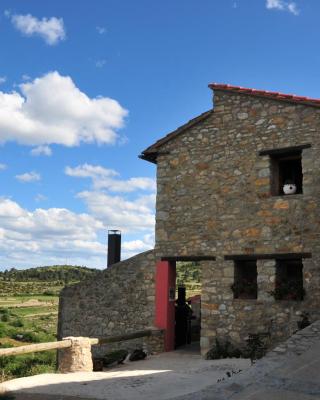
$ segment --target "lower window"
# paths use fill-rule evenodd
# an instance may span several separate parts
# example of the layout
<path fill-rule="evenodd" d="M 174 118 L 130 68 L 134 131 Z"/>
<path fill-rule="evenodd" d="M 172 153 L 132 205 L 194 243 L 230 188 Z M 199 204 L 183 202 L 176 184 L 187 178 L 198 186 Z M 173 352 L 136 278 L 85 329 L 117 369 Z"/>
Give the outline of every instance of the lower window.
<path fill-rule="evenodd" d="M 274 296 L 276 300 L 292 300 L 299 301 L 303 300 L 305 293 L 303 286 L 303 264 L 301 259 L 297 259 L 293 260 L 277 260 L 276 265 L 276 276 L 275 285 Z"/>
<path fill-rule="evenodd" d="M 234 271 L 234 282 L 231 288 L 234 294 L 234 299 L 257 299 L 257 269 L 256 260 L 243 260 L 239 261 L 235 260 Z"/>

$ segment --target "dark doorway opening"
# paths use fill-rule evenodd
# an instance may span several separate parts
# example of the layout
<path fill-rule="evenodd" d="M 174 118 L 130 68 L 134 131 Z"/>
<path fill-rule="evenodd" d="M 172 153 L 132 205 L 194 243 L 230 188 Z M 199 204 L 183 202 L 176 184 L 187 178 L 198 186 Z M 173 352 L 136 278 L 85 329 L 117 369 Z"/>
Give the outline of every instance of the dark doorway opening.
<path fill-rule="evenodd" d="M 181 262 L 176 262 L 176 290 L 175 313 L 175 349 L 183 348 L 186 349 L 188 348 L 198 352 L 200 351 L 201 318 L 201 290 L 200 267 L 198 262 L 183 261 Z"/>

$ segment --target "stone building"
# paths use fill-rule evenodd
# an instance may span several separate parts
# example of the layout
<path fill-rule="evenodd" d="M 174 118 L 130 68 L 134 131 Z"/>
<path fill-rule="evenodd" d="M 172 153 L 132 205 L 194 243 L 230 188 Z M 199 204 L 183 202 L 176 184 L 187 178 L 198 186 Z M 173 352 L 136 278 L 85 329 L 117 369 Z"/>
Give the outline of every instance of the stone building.
<path fill-rule="evenodd" d="M 60 335 L 103 336 L 153 325 L 164 329 L 164 349 L 171 350 L 174 346 L 174 307 L 175 265 L 177 261 L 192 260 L 201 263 L 201 351 L 204 355 L 214 344 L 216 338 L 223 341 L 228 340 L 242 347 L 249 333 L 268 333 L 273 344 L 290 336 L 296 329 L 302 314 L 308 313 L 310 322 L 320 317 L 320 218 L 320 156 L 320 100 L 218 84 L 210 84 L 214 94 L 214 107 L 166 136 L 142 152 L 140 157 L 157 165 L 156 240 L 155 249 L 114 265 L 101 273 L 101 277 L 64 290 L 61 296 L 59 329 Z"/>

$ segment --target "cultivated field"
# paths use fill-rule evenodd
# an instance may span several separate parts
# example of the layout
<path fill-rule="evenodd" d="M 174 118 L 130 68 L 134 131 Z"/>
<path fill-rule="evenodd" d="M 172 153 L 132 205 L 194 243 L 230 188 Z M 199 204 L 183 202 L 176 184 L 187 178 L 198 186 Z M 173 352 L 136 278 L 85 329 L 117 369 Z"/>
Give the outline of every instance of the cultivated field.
<path fill-rule="evenodd" d="M 34 343 L 56 341 L 58 305 L 59 293 L 66 284 L 73 284 L 97 272 L 84 267 L 70 266 L 51 266 L 49 267 L 41 267 L 24 270 L 11 269 L 0 273 L 0 347 L 4 348 L 24 345 Z M 54 371 L 56 364 L 56 351 L 48 351 L 17 356 L 7 357 L 0 357 L 0 382 L 9 379 Z"/>
<path fill-rule="evenodd" d="M 0 296 L 0 347 L 6 347 L 19 346 L 32 343 L 56 341 L 56 334 L 58 303 L 58 296 L 30 295 L 22 296 Z M 6 380 L 15 377 L 32 375 L 43 372 L 53 372 L 55 368 L 55 351 L 30 354 L 12 357 L 6 357 L 0 358 L 0 381 Z"/>

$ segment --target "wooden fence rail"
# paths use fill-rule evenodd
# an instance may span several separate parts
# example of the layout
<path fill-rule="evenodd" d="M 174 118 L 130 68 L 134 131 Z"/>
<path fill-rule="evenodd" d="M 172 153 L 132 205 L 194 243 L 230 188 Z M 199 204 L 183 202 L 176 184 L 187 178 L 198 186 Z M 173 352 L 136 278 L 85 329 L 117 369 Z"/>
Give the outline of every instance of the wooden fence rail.
<path fill-rule="evenodd" d="M 61 349 L 68 348 L 72 347 L 72 340 L 67 338 L 61 341 L 44 343 L 34 344 L 16 347 L 14 348 L 8 348 L 0 349 L 0 357 L 5 356 L 10 356 L 29 353 L 38 352 L 56 349 Z M 110 336 L 105 338 L 89 338 L 91 345 L 99 345 L 130 340 L 143 337 L 157 336 L 161 334 L 161 330 L 148 329 L 146 330 L 138 331 L 126 334 Z"/>
<path fill-rule="evenodd" d="M 8 348 L 0 349 L 0 356 L 10 356 L 35 352 L 45 351 L 55 349 L 60 349 L 67 348 L 71 347 L 72 343 L 71 340 L 66 339 L 68 340 L 62 340 L 62 341 L 34 344 L 16 347 L 12 348 Z"/>

